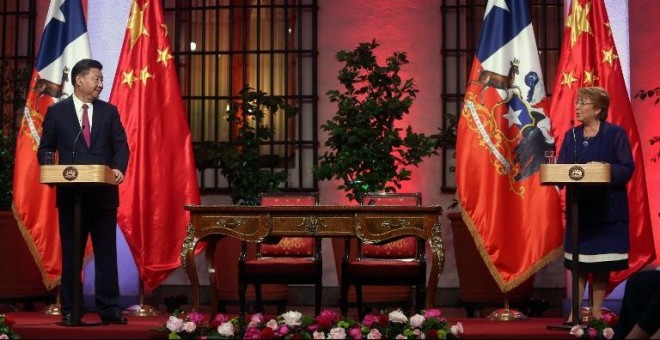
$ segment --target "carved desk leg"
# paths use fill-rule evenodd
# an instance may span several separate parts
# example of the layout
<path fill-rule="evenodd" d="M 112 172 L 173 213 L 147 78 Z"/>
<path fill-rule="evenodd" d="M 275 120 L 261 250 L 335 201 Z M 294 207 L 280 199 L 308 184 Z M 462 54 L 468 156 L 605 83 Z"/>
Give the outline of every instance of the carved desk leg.
<path fill-rule="evenodd" d="M 199 311 L 200 302 L 199 283 L 196 268 L 194 262 L 194 250 L 198 240 L 194 236 L 195 228 L 189 224 L 180 255 L 183 269 L 187 274 L 191 285 L 193 298 L 193 311 Z"/>
<path fill-rule="evenodd" d="M 431 308 L 435 306 L 436 301 L 435 298 L 439 277 L 444 270 L 445 260 L 444 248 L 441 236 L 441 226 L 440 222 L 436 222 L 433 227 L 431 238 L 428 240 L 434 255 L 431 262 L 431 272 L 429 278 L 427 289 L 427 308 Z"/>

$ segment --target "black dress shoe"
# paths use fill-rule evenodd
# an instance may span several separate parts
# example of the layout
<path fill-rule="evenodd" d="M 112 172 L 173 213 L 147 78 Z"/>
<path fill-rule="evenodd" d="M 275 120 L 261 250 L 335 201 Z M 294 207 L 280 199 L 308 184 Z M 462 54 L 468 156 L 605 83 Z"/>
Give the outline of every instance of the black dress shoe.
<path fill-rule="evenodd" d="M 58 323 L 59 325 L 66 326 L 77 326 L 81 324 L 81 318 L 75 319 L 72 313 L 66 313 L 62 315 L 62 322 Z"/>
<path fill-rule="evenodd" d="M 112 315 L 114 316 L 102 317 L 101 320 L 103 325 L 107 325 L 111 324 L 118 325 L 123 325 L 127 324 L 127 319 L 118 315 Z"/>

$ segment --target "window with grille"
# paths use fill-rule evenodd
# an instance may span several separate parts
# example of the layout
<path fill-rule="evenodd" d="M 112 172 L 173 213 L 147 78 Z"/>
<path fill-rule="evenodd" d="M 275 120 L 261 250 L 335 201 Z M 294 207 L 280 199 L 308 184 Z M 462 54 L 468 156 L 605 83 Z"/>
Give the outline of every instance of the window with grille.
<path fill-rule="evenodd" d="M 474 57 L 487 0 L 444 0 L 441 7 L 443 25 L 442 48 L 443 61 L 442 70 L 443 77 L 442 98 L 441 97 L 444 115 L 443 127 L 448 128 L 451 120 L 460 116 L 470 71 Z M 554 77 L 559 59 L 564 23 L 563 0 L 530 0 L 532 18 L 547 95 L 551 96 L 554 85 Z M 443 152 L 444 167 L 443 172 L 442 187 L 443 191 L 452 191 L 456 189 L 455 176 L 455 149 L 445 148 Z"/>
<path fill-rule="evenodd" d="M 2 119 L 0 127 L 0 132 L 9 135 L 9 129 L 17 129 L 21 116 L 22 108 L 25 103 L 14 100 L 25 95 L 16 93 L 12 87 L 13 80 L 17 73 L 31 72 L 34 63 L 35 53 L 34 44 L 35 22 L 36 13 L 35 6 L 35 1 L 5 0 L 0 5 L 0 68 L 2 72 L 3 90 L 1 101 L 2 111 Z"/>
<path fill-rule="evenodd" d="M 260 153 L 268 159 L 272 171 L 285 170 L 288 179 L 282 189 L 286 191 L 307 191 L 318 190 L 311 169 L 316 162 L 318 141 L 317 132 L 317 15 L 318 9 L 317 0 L 163 0 L 165 15 L 174 50 L 183 100 L 186 108 L 194 144 L 198 147 L 202 145 L 231 145 L 236 129 L 225 120 L 230 103 L 240 100 L 239 91 L 247 85 L 254 89 L 286 98 L 289 104 L 297 107 L 300 113 L 288 119 L 282 112 L 266 117 L 268 125 L 274 129 L 274 137 L 261 146 Z M 216 165 L 202 167 L 198 165 L 201 193 L 221 193 L 229 191 L 227 182 Z"/>

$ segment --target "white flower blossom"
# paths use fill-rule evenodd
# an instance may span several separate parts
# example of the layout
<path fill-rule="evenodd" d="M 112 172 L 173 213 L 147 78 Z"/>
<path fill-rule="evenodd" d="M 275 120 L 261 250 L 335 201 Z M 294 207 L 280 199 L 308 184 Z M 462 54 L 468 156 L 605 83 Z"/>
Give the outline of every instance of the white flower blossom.
<path fill-rule="evenodd" d="M 217 331 L 221 336 L 230 337 L 234 335 L 234 328 L 232 323 L 228 321 L 228 322 L 223 323 L 219 326 L 218 327 Z"/>
<path fill-rule="evenodd" d="M 327 338 L 330 339 L 345 339 L 346 337 L 346 332 L 344 328 L 340 327 L 334 327 L 336 328 L 332 328 L 329 333 Z"/>
<path fill-rule="evenodd" d="M 374 328 L 375 329 L 371 329 L 371 330 L 367 335 L 367 339 L 381 339 L 382 337 L 382 335 L 379 330 Z"/>
<path fill-rule="evenodd" d="M 166 328 L 172 332 L 177 333 L 183 330 L 184 321 L 175 316 L 170 316 L 167 322 L 166 323 Z"/>
<path fill-rule="evenodd" d="M 284 323 L 288 326 L 292 327 L 293 326 L 300 326 L 302 323 L 302 315 L 300 312 L 294 311 L 290 311 L 281 315 L 284 320 Z"/>
<path fill-rule="evenodd" d="M 464 331 L 463 326 L 461 322 L 457 322 L 456 324 L 451 326 L 450 329 L 450 331 L 453 335 L 458 336 L 458 335 L 463 333 Z"/>
<path fill-rule="evenodd" d="M 402 340 L 403 340 L 408 338 L 402 334 L 398 334 L 400 335 L 397 335 L 395 339 Z"/>
<path fill-rule="evenodd" d="M 314 331 L 312 335 L 313 337 L 313 339 L 326 339 L 324 332 L 320 331 Z"/>
<path fill-rule="evenodd" d="M 276 320 L 274 319 L 270 319 L 266 324 L 266 326 L 274 331 L 276 331 L 279 327 Z"/>
<path fill-rule="evenodd" d="M 8 335 L 6 334 L 1 334 L 0 337 L 0 339 L 9 339 Z"/>
<path fill-rule="evenodd" d="M 410 318 L 410 325 L 414 328 L 421 328 L 425 320 L 424 316 L 423 316 L 419 314 L 416 314 Z"/>
<path fill-rule="evenodd" d="M 408 319 L 403 312 L 399 309 L 389 313 L 388 317 L 390 322 L 397 323 L 407 323 Z"/>
<path fill-rule="evenodd" d="M 584 334 L 584 331 L 580 325 L 574 325 L 570 330 L 570 334 L 575 336 L 579 338 L 580 337 Z"/>
<path fill-rule="evenodd" d="M 612 339 L 614 335 L 614 331 L 611 327 L 607 327 L 603 329 L 603 336 L 607 339 Z"/>
<path fill-rule="evenodd" d="M 183 330 L 188 333 L 193 333 L 196 329 L 196 324 L 193 322 L 192 322 L 188 321 L 190 322 L 185 322 L 183 325 Z"/>

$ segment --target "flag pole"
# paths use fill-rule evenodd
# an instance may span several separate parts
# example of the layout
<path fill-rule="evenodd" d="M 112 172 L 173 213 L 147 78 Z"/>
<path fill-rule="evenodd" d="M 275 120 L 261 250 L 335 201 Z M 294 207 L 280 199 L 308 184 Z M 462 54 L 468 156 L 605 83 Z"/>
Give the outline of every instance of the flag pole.
<path fill-rule="evenodd" d="M 56 291 L 56 300 L 54 304 L 50 304 L 44 307 L 42 311 L 43 314 L 48 315 L 61 315 L 61 304 L 60 287 L 58 284 L 55 289 Z"/>
<path fill-rule="evenodd" d="M 150 305 L 144 303 L 144 283 L 141 278 L 139 281 L 139 304 L 128 307 L 125 311 L 131 316 L 155 316 L 161 313 L 156 309 Z"/>
<path fill-rule="evenodd" d="M 490 313 L 486 318 L 492 321 L 519 321 L 526 320 L 529 318 L 525 314 L 515 309 L 511 309 L 509 303 L 509 298 L 508 294 L 504 291 L 504 307 L 496 310 Z"/>

